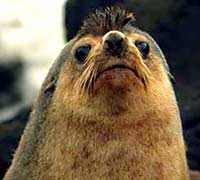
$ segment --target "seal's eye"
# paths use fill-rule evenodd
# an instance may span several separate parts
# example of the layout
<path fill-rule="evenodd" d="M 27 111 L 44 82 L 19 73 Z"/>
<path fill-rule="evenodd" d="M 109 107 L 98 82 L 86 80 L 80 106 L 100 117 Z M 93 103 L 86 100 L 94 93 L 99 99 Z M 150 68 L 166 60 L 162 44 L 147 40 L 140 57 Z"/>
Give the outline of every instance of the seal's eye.
<path fill-rule="evenodd" d="M 146 59 L 149 53 L 150 47 L 149 49 L 149 44 L 147 42 L 141 41 L 135 41 L 135 44 L 137 48 L 138 48 L 142 55 L 144 59 Z"/>
<path fill-rule="evenodd" d="M 81 46 L 76 49 L 75 53 L 75 57 L 78 62 L 83 63 L 86 59 L 87 55 L 88 55 L 91 48 L 91 46 L 89 45 L 83 45 L 85 46 Z"/>

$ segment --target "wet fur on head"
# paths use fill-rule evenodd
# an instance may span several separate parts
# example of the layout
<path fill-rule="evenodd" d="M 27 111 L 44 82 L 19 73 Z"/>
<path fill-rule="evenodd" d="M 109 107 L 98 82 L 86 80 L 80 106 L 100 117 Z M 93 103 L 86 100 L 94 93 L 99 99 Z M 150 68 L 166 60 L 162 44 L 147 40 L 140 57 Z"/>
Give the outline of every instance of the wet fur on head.
<path fill-rule="evenodd" d="M 127 11 L 119 7 L 108 7 L 104 9 L 99 9 L 89 15 L 89 17 L 84 21 L 80 31 L 79 32 L 80 35 L 90 34 L 97 35 L 103 35 L 109 31 L 112 30 L 116 30 L 121 31 L 126 24 L 129 23 L 134 24 L 135 20 L 133 13 Z"/>

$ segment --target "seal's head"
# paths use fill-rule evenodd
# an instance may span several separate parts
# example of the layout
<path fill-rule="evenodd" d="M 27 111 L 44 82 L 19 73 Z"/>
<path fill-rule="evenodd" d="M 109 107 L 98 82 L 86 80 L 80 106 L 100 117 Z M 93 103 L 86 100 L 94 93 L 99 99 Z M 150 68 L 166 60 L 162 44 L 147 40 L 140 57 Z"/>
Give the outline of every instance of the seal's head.
<path fill-rule="evenodd" d="M 157 94 L 162 93 L 162 89 L 167 86 L 171 87 L 168 77 L 169 73 L 167 64 L 163 55 L 156 43 L 148 34 L 135 27 L 135 19 L 132 13 L 126 11 L 120 8 L 115 8 L 113 7 L 102 10 L 98 10 L 91 14 L 84 22 L 77 36 L 75 37 L 76 41 L 71 50 L 67 60 L 60 75 L 60 83 L 58 86 L 63 92 L 59 94 L 67 101 L 76 102 L 76 104 L 81 104 L 81 101 L 85 106 L 99 109 L 100 105 L 111 107 L 115 107 L 116 104 L 128 108 L 127 104 L 134 103 L 136 98 L 142 101 L 151 93 Z"/>

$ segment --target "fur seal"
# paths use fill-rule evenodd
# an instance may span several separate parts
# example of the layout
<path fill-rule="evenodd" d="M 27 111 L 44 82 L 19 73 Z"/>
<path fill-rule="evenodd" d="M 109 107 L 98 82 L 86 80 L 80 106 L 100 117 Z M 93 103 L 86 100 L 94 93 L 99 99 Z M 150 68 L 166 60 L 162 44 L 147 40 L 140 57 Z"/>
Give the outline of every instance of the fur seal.
<path fill-rule="evenodd" d="M 30 117 L 29 122 L 20 141 L 11 166 L 6 174 L 4 180 L 27 180 L 31 179 L 44 180 L 67 180 L 78 179 L 127 180 L 133 179 L 138 180 L 188 180 L 188 170 L 185 153 L 185 148 L 179 111 L 170 78 L 171 77 L 167 63 L 163 54 L 159 47 L 150 35 L 138 29 L 135 25 L 135 19 L 133 14 L 121 8 L 112 7 L 101 10 L 97 10 L 86 19 L 76 37 L 67 44 L 52 67 L 44 82 Z"/>

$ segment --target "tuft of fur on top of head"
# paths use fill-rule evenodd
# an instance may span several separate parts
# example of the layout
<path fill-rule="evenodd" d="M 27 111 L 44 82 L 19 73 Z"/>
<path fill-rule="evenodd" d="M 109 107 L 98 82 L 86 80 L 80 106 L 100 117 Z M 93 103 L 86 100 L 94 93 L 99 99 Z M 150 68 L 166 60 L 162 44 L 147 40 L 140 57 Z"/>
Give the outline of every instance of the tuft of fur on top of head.
<path fill-rule="evenodd" d="M 80 31 L 79 30 L 79 35 L 91 34 L 96 35 L 103 35 L 111 30 L 115 30 L 122 31 L 123 27 L 128 23 L 134 24 L 135 20 L 134 14 L 120 7 L 108 7 L 104 9 L 99 9 L 89 15 L 89 17 L 84 21 Z"/>

